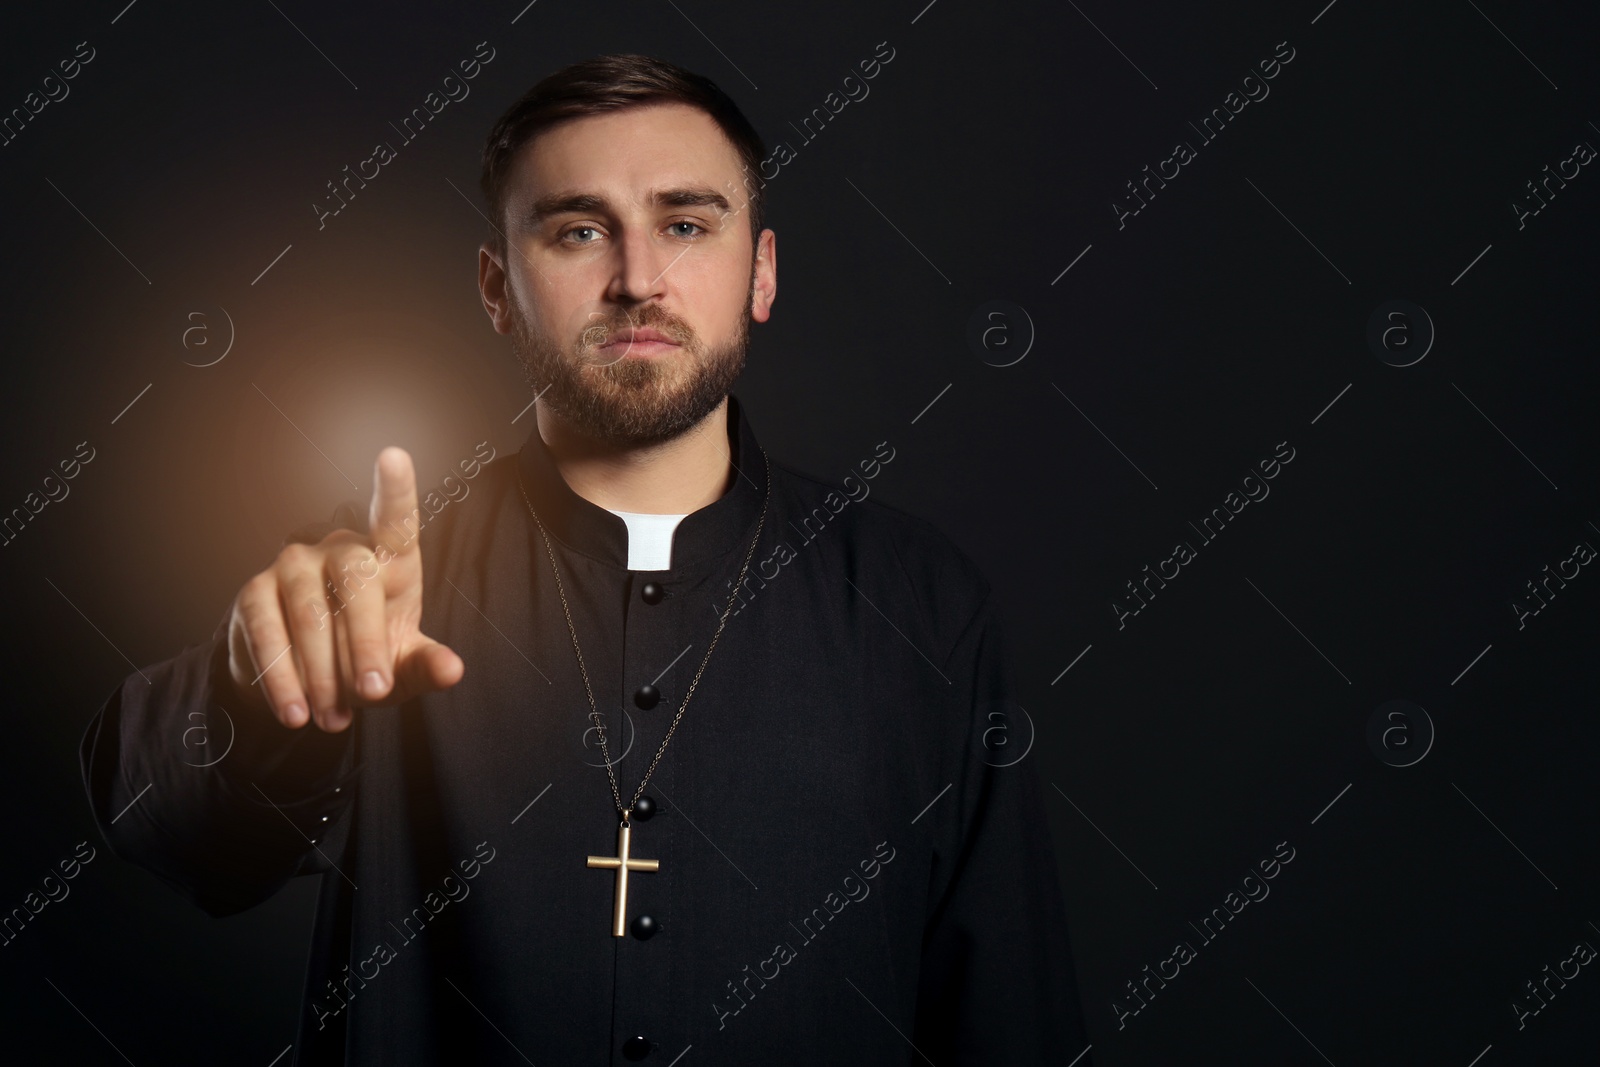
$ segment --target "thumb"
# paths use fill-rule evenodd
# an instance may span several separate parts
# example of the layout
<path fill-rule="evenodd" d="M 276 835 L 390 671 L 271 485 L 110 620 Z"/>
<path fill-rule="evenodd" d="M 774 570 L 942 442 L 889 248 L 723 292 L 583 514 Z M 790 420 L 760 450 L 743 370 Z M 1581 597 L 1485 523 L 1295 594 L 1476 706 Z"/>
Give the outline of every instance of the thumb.
<path fill-rule="evenodd" d="M 463 678 L 465 667 L 464 662 L 454 651 L 434 639 L 423 636 L 414 644 L 402 652 L 395 663 L 395 678 L 408 696 L 450 688 Z"/>

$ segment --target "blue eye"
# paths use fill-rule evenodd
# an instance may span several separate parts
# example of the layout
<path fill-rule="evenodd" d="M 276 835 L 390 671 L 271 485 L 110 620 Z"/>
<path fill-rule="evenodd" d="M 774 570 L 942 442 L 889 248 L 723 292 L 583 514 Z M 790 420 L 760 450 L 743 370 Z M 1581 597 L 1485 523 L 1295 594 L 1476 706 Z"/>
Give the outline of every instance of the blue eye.
<path fill-rule="evenodd" d="M 562 238 L 564 240 L 570 238 L 572 234 L 582 231 L 598 232 L 595 227 L 589 226 L 577 226 L 563 233 Z M 571 243 L 594 243 L 591 241 L 577 241 Z"/>
<path fill-rule="evenodd" d="M 684 220 L 671 223 L 668 227 L 675 226 L 687 226 L 702 232 L 707 232 L 704 228 L 693 222 Z M 692 234 L 680 234 L 678 236 L 689 237 L 696 236 Z"/>

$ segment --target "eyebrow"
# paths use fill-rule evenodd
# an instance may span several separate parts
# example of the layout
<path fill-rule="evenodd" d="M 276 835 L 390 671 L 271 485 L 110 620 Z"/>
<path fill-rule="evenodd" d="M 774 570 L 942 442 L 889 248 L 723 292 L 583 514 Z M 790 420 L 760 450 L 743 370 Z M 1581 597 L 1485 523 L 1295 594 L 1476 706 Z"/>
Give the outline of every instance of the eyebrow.
<path fill-rule="evenodd" d="M 553 216 L 578 213 L 599 213 L 612 209 L 607 198 L 594 194 L 563 191 L 537 198 L 523 216 L 523 226 L 533 228 Z M 710 187 L 693 186 L 653 190 L 646 200 L 652 206 L 678 207 L 715 206 L 724 216 L 731 211 L 728 199 Z"/>

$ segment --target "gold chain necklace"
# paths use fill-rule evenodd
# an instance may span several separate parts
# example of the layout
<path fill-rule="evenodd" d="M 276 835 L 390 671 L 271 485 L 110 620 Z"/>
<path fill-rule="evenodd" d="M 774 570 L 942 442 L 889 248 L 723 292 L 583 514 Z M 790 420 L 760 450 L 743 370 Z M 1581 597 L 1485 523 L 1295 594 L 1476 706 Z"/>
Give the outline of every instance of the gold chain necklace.
<path fill-rule="evenodd" d="M 526 504 L 540 531 L 555 577 L 558 593 L 591 710 L 591 720 L 599 736 L 610 786 L 620 818 L 616 857 L 588 856 L 587 867 L 616 870 L 613 937 L 625 936 L 628 872 L 633 871 L 659 871 L 659 860 L 630 857 L 631 815 L 685 712 L 726 624 L 744 581 L 764 524 L 771 493 L 770 461 L 763 451 L 766 480 L 762 511 L 741 568 L 710 644 L 662 741 L 631 800 L 624 805 L 609 752 L 605 728 L 599 714 L 551 543 L 545 528 L 528 496 L 519 471 L 518 483 Z"/>

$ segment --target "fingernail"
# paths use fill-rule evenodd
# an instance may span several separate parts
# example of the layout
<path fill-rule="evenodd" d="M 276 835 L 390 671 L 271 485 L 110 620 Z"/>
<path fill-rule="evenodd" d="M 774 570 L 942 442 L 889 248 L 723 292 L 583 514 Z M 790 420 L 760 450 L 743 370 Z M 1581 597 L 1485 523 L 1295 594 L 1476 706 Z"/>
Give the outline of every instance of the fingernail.
<path fill-rule="evenodd" d="M 290 725 L 298 727 L 305 724 L 308 719 L 308 714 L 304 705 L 296 702 L 286 706 L 285 713 Z"/>
<path fill-rule="evenodd" d="M 381 698 L 387 687 L 382 676 L 378 671 L 368 671 L 362 677 L 362 689 L 365 696 L 371 699 Z"/>

